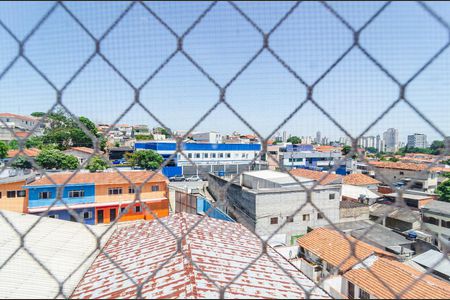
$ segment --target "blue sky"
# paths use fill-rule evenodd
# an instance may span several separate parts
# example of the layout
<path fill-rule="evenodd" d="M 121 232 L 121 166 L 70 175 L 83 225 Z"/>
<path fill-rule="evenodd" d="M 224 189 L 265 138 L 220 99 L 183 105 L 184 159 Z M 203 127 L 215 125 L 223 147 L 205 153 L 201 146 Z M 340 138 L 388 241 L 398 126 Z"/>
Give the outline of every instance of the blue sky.
<path fill-rule="evenodd" d="M 448 32 L 434 19 L 414 2 L 397 2 L 390 5 L 361 35 L 361 44 L 401 82 L 405 82 L 448 41 Z M 313 98 L 352 135 L 360 134 L 398 97 L 399 91 L 395 84 L 357 49 L 353 49 L 314 89 Z M 270 43 L 273 50 L 310 85 L 352 44 L 352 33 L 319 3 L 305 2 L 300 4 L 294 12 L 271 36 Z M 264 51 L 227 90 L 227 101 L 256 130 L 266 137 L 306 98 L 306 90 L 269 52 Z M 256 52 L 263 42 L 259 33 L 226 2 L 217 4 L 196 28 L 185 38 L 184 49 L 221 85 L 225 85 Z M 219 92 L 183 55 L 179 54 L 141 91 L 142 103 L 167 126 L 174 130 L 191 128 L 218 100 Z M 138 3 L 102 42 L 102 52 L 134 85 L 140 85 L 176 49 L 176 40 Z M 58 7 L 50 17 L 26 44 L 26 55 L 58 87 L 62 87 L 94 50 L 94 44 L 90 39 L 62 8 Z M 134 92 L 98 55 L 63 93 L 63 101 L 75 114 L 87 116 L 97 122 L 112 123 L 133 102 Z M 447 50 L 407 88 L 407 98 L 445 134 L 449 136 L 450 50 Z M 0 111 L 26 114 L 49 109 L 55 100 L 55 92 L 22 58 L 14 66 L 0 81 Z M 66 2 L 67 6 L 96 37 L 100 37 L 130 3 L 126 2 Z M 50 8 L 52 2 L 26 3 L 0 2 L 0 18 L 19 38 L 23 38 Z M 380 134 L 389 127 L 398 127 L 402 141 L 409 134 L 416 132 L 428 134 L 430 140 L 440 138 L 439 134 L 427 124 L 405 103 L 399 103 L 389 114 L 370 130 L 368 134 Z M 326 136 L 334 139 L 345 135 L 313 105 L 309 102 L 280 129 L 296 135 L 314 135 L 318 129 Z M 210 3 L 206 2 L 147 2 L 149 6 L 178 34 L 182 34 Z M 293 2 L 237 2 L 238 6 L 265 32 L 269 31 L 292 6 Z M 329 4 L 355 28 L 359 28 L 382 6 L 384 2 L 330 2 Z M 249 128 L 221 103 L 196 129 L 215 130 L 224 133 L 235 131 L 250 132 Z M 8 64 L 17 52 L 17 43 L 0 27 L 0 71 Z M 118 123 L 158 125 L 155 121 L 140 107 L 134 107 Z M 427 4 L 450 24 L 450 3 L 432 2 Z"/>

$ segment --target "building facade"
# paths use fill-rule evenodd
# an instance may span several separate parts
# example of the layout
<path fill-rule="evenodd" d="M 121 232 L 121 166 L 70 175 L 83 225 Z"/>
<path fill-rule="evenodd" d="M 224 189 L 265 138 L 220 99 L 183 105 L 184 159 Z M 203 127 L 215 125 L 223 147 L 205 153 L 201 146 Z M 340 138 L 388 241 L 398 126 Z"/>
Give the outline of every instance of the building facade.
<path fill-rule="evenodd" d="M 384 152 L 394 152 L 398 151 L 399 145 L 399 143 L 398 130 L 394 128 L 388 128 L 383 134 L 383 139 L 385 143 L 385 147 Z"/>
<path fill-rule="evenodd" d="M 159 217 L 167 216 L 169 212 L 167 189 L 167 180 L 163 175 L 145 171 L 124 171 L 123 174 L 133 183 L 138 186 L 144 183 L 141 189 L 140 198 L 141 202 L 132 203 L 136 197 L 136 187 L 130 186 L 130 182 L 115 172 L 91 173 L 78 173 L 69 180 L 71 173 L 62 173 L 50 175 L 56 186 L 46 177 L 41 178 L 25 186 L 28 192 L 28 213 L 39 214 L 47 212 L 49 217 L 72 221 L 76 221 L 75 217 L 70 214 L 67 206 L 76 211 L 85 224 L 99 224 L 112 222 L 122 214 L 119 221 L 128 221 L 142 219 L 153 219 L 152 212 Z M 152 179 L 145 183 L 143 182 L 152 175 L 154 175 Z M 58 192 L 61 192 L 61 197 L 58 197 Z"/>
<path fill-rule="evenodd" d="M 427 137 L 425 134 L 416 133 L 412 135 L 408 135 L 407 142 L 407 147 L 410 148 L 428 148 Z"/>
<path fill-rule="evenodd" d="M 29 182 L 33 181 L 35 177 L 35 174 L 30 172 L 25 174 L 23 170 L 11 170 L 2 171 L 3 175 L 10 175 L 8 176 L 1 176 L 0 181 L 0 210 L 4 210 L 16 212 L 23 213 L 27 211 L 27 191 L 23 187 Z M 7 171 L 10 174 L 3 174 Z"/>
<path fill-rule="evenodd" d="M 432 201 L 428 203 L 421 209 L 422 219 L 423 222 L 427 231 L 431 231 L 435 235 L 434 244 L 440 248 L 440 249 L 444 249 L 443 241 L 450 244 L 450 203 L 442 201 Z"/>

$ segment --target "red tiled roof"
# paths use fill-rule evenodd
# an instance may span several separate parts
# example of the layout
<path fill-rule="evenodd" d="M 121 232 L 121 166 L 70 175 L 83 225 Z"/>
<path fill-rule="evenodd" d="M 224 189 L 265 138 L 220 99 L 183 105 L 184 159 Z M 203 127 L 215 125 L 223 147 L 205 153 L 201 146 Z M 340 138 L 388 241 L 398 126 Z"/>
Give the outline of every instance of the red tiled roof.
<path fill-rule="evenodd" d="M 428 167 L 424 164 L 409 163 L 399 162 L 394 162 L 376 161 L 372 161 L 368 163 L 378 168 L 399 169 L 405 170 L 420 171 L 424 170 Z"/>
<path fill-rule="evenodd" d="M 25 138 L 29 136 L 30 132 L 24 132 L 18 131 L 20 132 L 15 132 L 16 136 L 18 136 L 20 138 Z"/>
<path fill-rule="evenodd" d="M 343 182 L 344 184 L 355 185 L 363 185 L 380 184 L 381 182 L 369 176 L 362 174 L 350 174 L 343 177 Z"/>
<path fill-rule="evenodd" d="M 94 149 L 85 147 L 72 147 L 68 150 L 72 150 L 81 152 L 89 154 L 93 154 L 95 151 Z"/>
<path fill-rule="evenodd" d="M 323 146 L 319 146 L 315 147 L 315 150 L 319 152 L 327 152 L 340 151 L 340 149 L 336 147 L 332 146 L 322 145 Z"/>
<path fill-rule="evenodd" d="M 9 150 L 6 157 L 11 158 L 17 155 L 17 154 L 22 155 L 26 154 L 24 155 L 31 157 L 35 157 L 39 155 L 40 151 L 39 149 L 35 148 L 28 148 L 30 149 L 25 149 L 24 148 L 23 153 L 18 153 L 21 151 L 19 150 Z"/>
<path fill-rule="evenodd" d="M 97 185 L 128 184 L 129 182 L 122 177 L 118 172 L 104 172 L 100 173 L 78 173 L 72 178 L 68 184 L 94 183 Z M 151 171 L 125 171 L 121 173 L 128 178 L 132 183 L 137 184 L 141 184 L 155 172 Z M 73 173 L 68 172 L 63 173 L 51 174 L 47 175 L 57 184 L 62 184 L 66 182 Z M 51 185 L 53 184 L 48 177 L 44 176 L 43 177 L 29 184 L 29 186 Z M 160 173 L 156 173 L 149 182 L 154 182 L 165 181 L 168 179 Z"/>
<path fill-rule="evenodd" d="M 344 274 L 345 278 L 361 288 L 365 291 L 379 299 L 392 299 L 403 292 L 405 293 L 399 299 L 450 299 L 450 284 L 426 274 L 422 279 L 418 280 L 422 273 L 409 266 L 397 261 L 379 258 L 368 268 L 364 268 L 353 269 Z M 388 286 L 395 294 L 385 287 Z"/>
<path fill-rule="evenodd" d="M 329 184 L 342 178 L 342 176 L 335 174 L 333 174 L 326 172 L 317 171 L 299 168 L 298 169 L 294 169 L 288 172 L 294 176 L 302 177 L 318 181 L 320 180 L 320 184 Z"/>
<path fill-rule="evenodd" d="M 220 297 L 219 290 L 210 280 L 222 287 L 228 284 L 261 254 L 261 242 L 249 230 L 239 224 L 206 217 L 188 234 L 188 230 L 200 220 L 201 216 L 183 213 L 179 213 L 159 220 L 178 237 L 184 237 L 177 253 L 177 241 L 168 230 L 157 221 L 141 222 L 129 226 L 118 228 L 102 250 L 138 283 L 149 279 L 142 289 L 140 298 L 151 299 L 171 299 L 175 298 L 202 299 L 216 299 Z M 273 249 L 268 247 L 267 254 L 261 257 L 240 275 L 225 291 L 224 298 L 289 298 L 298 299 L 306 297 L 304 290 L 312 291 L 310 298 L 329 298 L 329 296 Z M 75 299 L 94 298 L 135 298 L 137 294 L 136 286 L 102 253 L 97 257 L 70 297 Z M 195 262 L 195 267 L 191 262 Z"/>
<path fill-rule="evenodd" d="M 337 231 L 325 228 L 317 228 L 297 240 L 299 245 L 333 266 L 338 267 L 343 272 L 348 270 L 359 262 L 374 254 L 385 256 L 394 257 L 394 255 L 349 236 L 343 237 L 344 234 Z M 353 254 L 350 243 L 354 244 L 354 248 L 355 252 Z"/>
<path fill-rule="evenodd" d="M 34 122 L 38 120 L 39 119 L 31 116 L 28 116 L 20 115 L 9 113 L 0 113 L 0 117 L 4 117 L 15 118 L 28 121 L 32 121 Z"/>

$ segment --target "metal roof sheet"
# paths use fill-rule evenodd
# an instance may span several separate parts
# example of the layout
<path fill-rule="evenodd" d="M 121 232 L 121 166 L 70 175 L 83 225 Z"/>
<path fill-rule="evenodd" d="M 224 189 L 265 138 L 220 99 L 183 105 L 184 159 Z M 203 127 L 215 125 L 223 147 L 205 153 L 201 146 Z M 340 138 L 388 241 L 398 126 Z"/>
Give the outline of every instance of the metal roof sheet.
<path fill-rule="evenodd" d="M 141 298 L 220 298 L 219 290 L 212 282 L 223 288 L 249 265 L 261 252 L 260 240 L 240 224 L 227 222 L 206 217 L 191 232 L 187 231 L 202 217 L 181 213 L 160 220 L 179 237 L 187 235 L 181 242 L 180 249 L 185 256 L 177 251 L 177 240 L 157 221 L 143 222 L 124 227 L 118 228 L 104 249 L 118 265 L 137 282 L 144 283 Z M 269 247 L 267 253 L 246 270 L 225 291 L 224 298 L 306 298 L 304 290 L 313 290 L 311 298 L 329 298 L 329 296 L 273 249 Z M 99 255 L 72 295 L 73 298 L 136 298 L 138 288 L 104 255 Z M 268 256 L 282 266 L 286 273 L 277 266 Z M 293 279 L 295 279 L 301 287 L 297 286 Z"/>
<path fill-rule="evenodd" d="M 433 269 L 437 271 L 450 277 L 450 263 L 448 255 L 447 254 L 447 259 L 445 259 L 445 255 L 442 253 L 432 249 L 419 255 L 411 259 L 414 261 L 419 264 L 428 268 L 432 267 L 437 263 L 438 263 Z"/>
<path fill-rule="evenodd" d="M 64 296 L 68 298 L 98 253 L 96 249 L 96 238 L 85 228 L 84 224 L 48 218 L 43 218 L 25 238 L 25 245 L 30 252 L 47 267 L 60 283 L 67 279 L 63 286 Z M 59 285 L 25 250 L 21 249 L 11 258 L 7 264 L 0 269 L 0 294 L 2 298 L 55 298 L 59 292 Z M 4 218 L 0 217 L 0 264 L 1 266 L 20 245 L 20 239 L 18 235 L 9 225 Z M 15 213 L 2 210 L 3 215 L 23 234 L 38 220 L 38 216 Z M 90 227 L 96 235 L 100 235 L 107 227 Z M 103 243 L 109 238 L 109 231 L 102 240 Z M 59 294 L 59 298 L 65 297 Z"/>

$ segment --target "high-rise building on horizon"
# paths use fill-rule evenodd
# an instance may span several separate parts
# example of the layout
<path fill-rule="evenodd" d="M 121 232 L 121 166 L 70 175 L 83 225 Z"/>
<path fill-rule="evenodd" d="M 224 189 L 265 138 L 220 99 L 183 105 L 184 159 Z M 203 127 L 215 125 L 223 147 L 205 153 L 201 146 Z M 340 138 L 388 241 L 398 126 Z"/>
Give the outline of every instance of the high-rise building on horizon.
<path fill-rule="evenodd" d="M 315 142 L 320 144 L 321 142 L 321 132 L 319 131 L 317 131 L 316 136 Z"/>
<path fill-rule="evenodd" d="M 427 148 L 428 146 L 427 140 L 427 136 L 424 134 L 419 133 L 415 133 L 412 135 L 408 135 L 407 140 L 407 147 L 412 148 Z"/>
<path fill-rule="evenodd" d="M 385 143 L 385 152 L 395 152 L 398 150 L 399 146 L 398 129 L 392 128 L 388 128 L 383 134 L 383 139 Z"/>

